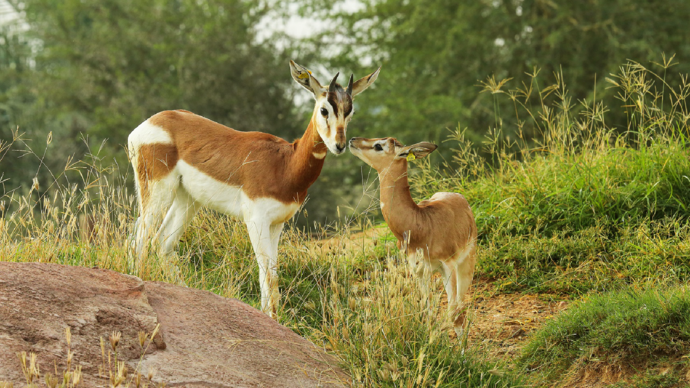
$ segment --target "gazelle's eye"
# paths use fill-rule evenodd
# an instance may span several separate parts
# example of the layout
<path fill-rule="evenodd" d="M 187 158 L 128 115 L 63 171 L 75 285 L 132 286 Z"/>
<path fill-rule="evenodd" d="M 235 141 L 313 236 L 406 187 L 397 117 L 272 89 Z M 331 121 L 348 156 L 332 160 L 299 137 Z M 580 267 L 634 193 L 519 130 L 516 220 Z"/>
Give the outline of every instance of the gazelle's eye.
<path fill-rule="evenodd" d="M 328 117 L 328 113 L 327 109 L 323 108 L 321 108 L 320 112 L 324 117 Z"/>
<path fill-rule="evenodd" d="M 377 151 L 382 151 L 383 149 L 381 145 L 379 144 L 375 144 L 374 149 Z"/>

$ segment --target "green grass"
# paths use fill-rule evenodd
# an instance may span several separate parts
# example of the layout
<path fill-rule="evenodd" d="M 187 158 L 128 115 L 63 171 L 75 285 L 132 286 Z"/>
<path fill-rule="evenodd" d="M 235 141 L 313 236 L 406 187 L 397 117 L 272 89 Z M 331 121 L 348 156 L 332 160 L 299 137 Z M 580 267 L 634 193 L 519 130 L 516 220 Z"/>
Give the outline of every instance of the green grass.
<path fill-rule="evenodd" d="M 633 289 L 611 292 L 592 296 L 576 304 L 547 324 L 530 340 L 519 363 L 524 370 L 544 372 L 549 378 L 554 378 L 565 372 L 573 365 L 592 363 L 603 363 L 616 365 L 627 364 L 640 365 L 651 364 L 661 356 L 675 356 L 687 354 L 690 350 L 690 295 L 686 287 L 675 287 L 670 289 L 637 291 Z"/>
<path fill-rule="evenodd" d="M 434 297 L 426 300 L 404 268 L 390 234 L 367 240 L 361 248 L 320 249 L 316 239 L 292 226 L 286 229 L 279 250 L 280 322 L 337 356 L 359 386 L 376 387 L 499 387 L 557 385 L 592 364 L 641 363 L 645 358 L 658 357 L 675 366 L 672 373 L 652 369 L 639 371 L 626 382 L 641 387 L 680 385 L 688 368 L 688 300 L 684 286 L 690 279 L 690 162 L 687 140 L 690 117 L 685 101 L 690 92 L 688 83 L 672 86 L 637 64 L 629 64 L 613 83 L 630 118 L 629 128 L 608 128 L 605 123 L 605 108 L 594 101 L 573 105 L 560 78 L 548 88 L 505 91 L 496 86 L 490 92 L 514 100 L 518 114 L 513 124 L 519 128 L 529 119 L 542 132 L 537 139 L 508 139 L 498 127 L 489 131 L 482 151 L 470 146 L 460 129 L 443 145 L 457 148 L 453 162 L 438 168 L 422 161 L 410 170 L 415 199 L 427 198 L 437 191 L 460 192 L 468 198 L 478 223 L 480 248 L 476 276 L 493 283 L 496 293 L 539 293 L 577 301 L 530 338 L 520 361 L 490 358 L 480 345 L 452 340 L 442 317 L 442 285 L 436 280 Z M 20 195 L 15 192 L 0 197 L 0 255 L 7 261 L 40 261 L 111 269 L 151 280 L 176 281 L 173 266 L 178 266 L 187 285 L 259 306 L 258 268 L 242 222 L 208 211 L 201 211 L 185 234 L 176 261 L 152 255 L 140 266 L 130 267 L 127 237 L 136 213 L 132 195 L 122 188 L 122 175 L 91 154 L 88 162 L 71 163 L 39 197 L 34 188 Z M 348 243 L 351 231 L 372 226 L 364 214 L 328 229 L 338 243 Z M 663 110 L 653 82 L 665 85 L 667 102 Z M 82 189 L 66 181 L 65 174 L 81 175 Z M 82 221 L 91 217 L 92 226 Z"/>
<path fill-rule="evenodd" d="M 481 248 L 477 274 L 500 281 L 501 290 L 576 294 L 605 291 L 640 282 L 665 284 L 690 281 L 690 247 L 686 242 L 690 236 L 690 159 L 688 155 L 688 112 L 683 100 L 676 100 L 671 109 L 661 110 L 657 105 L 661 97 L 651 92 L 653 73 L 634 63 L 627 66 L 624 76 L 629 78 L 620 94 L 623 102 L 637 108 L 630 111 L 631 125 L 625 129 L 608 128 L 603 118 L 605 108 L 583 101 L 578 108 L 572 104 L 560 79 L 551 88 L 551 97 L 538 93 L 543 108 L 538 116 L 528 111 L 527 120 L 533 120 L 543 133 L 536 143 L 507 139 L 498 128 L 487 135 L 483 156 L 474 150 L 459 127 L 449 138 L 451 146 L 458 147 L 454 164 L 446 164 L 442 170 L 421 162 L 419 170 L 412 172 L 412 183 L 418 198 L 427 198 L 437 191 L 461 192 L 470 201 L 477 223 Z M 515 101 L 517 111 L 526 107 L 519 97 L 523 90 L 491 90 L 499 95 L 504 94 Z M 690 85 L 682 84 L 673 92 L 672 96 L 687 96 Z M 648 105 L 631 105 L 641 99 L 649 99 Z M 526 119 L 517 116 L 517 126 Z"/>
<path fill-rule="evenodd" d="M 282 295 L 279 322 L 339 356 L 357 385 L 380 387 L 419 386 L 444 387 L 518 387 L 520 379 L 506 374 L 501 362 L 485 359 L 483 355 L 471 349 L 464 350 L 447 334 L 451 331 L 442 318 L 440 283 L 435 284 L 438 293 L 427 304 L 414 279 L 408 277 L 404 264 L 397 259 L 395 244 L 387 235 L 378 238 L 376 246 L 372 244 L 359 251 L 341 249 L 331 252 L 322 252 L 316 243 L 298 230 L 287 230 L 280 247 L 279 282 Z M 183 257 L 197 258 L 190 262 L 188 280 L 199 282 L 193 286 L 238 298 L 258 308 L 260 304 L 258 284 L 258 271 L 251 248 L 247 247 L 244 226 L 238 221 L 206 211 L 194 222 L 181 250 Z M 215 225 L 222 240 L 214 240 L 215 248 L 209 249 L 208 233 L 200 233 L 205 225 Z M 347 229 L 333 237 L 342 242 L 349 238 Z"/>
<path fill-rule="evenodd" d="M 609 238 L 615 238 L 623 227 L 668 218 L 686 220 L 690 212 L 690 165 L 685 138 L 676 133 L 670 133 L 644 149 L 633 149 L 625 142 L 609 148 L 580 149 L 576 152 L 544 153 L 543 151 L 528 156 L 521 162 L 505 163 L 500 170 L 493 170 L 484 177 L 464 183 L 457 179 L 445 179 L 438 185 L 424 186 L 425 194 L 437 191 L 466 187 L 465 193 L 471 200 L 482 240 L 490 240 L 496 235 L 520 236 L 537 234 L 541 236 L 570 235 L 580 230 L 597 227 Z"/>
<path fill-rule="evenodd" d="M 631 284 L 655 284 L 660 285 L 687 282 L 690 277 L 690 227 L 685 221 L 681 224 L 673 218 L 620 228 L 614 238 L 608 238 L 602 228 L 593 227 L 571 233 L 565 232 L 548 237 L 538 236 L 506 236 L 502 239 L 496 238 L 484 243 L 478 268 L 479 274 L 492 279 L 501 279 L 499 286 L 504 292 L 517 292 L 522 291 L 576 295 L 613 290 Z"/>

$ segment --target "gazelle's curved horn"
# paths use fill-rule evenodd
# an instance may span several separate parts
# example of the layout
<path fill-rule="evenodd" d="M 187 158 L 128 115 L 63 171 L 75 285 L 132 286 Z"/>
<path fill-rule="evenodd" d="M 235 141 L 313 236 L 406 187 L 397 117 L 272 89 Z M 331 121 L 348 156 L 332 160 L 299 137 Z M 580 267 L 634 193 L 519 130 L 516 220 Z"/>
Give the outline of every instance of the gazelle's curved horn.
<path fill-rule="evenodd" d="M 352 95 L 353 81 L 353 74 L 351 74 L 351 76 L 349 80 L 348 87 L 347 85 L 346 93 L 351 96 Z"/>
<path fill-rule="evenodd" d="M 339 75 L 339 71 L 332 80 L 329 86 L 329 92 L 335 92 L 336 90 L 336 81 Z"/>

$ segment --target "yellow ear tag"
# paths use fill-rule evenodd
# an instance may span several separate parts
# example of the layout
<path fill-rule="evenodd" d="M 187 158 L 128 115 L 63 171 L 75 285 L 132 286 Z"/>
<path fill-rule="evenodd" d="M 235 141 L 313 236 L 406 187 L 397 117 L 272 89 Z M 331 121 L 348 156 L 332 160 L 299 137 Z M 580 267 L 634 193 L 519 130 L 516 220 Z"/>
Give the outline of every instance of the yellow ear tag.
<path fill-rule="evenodd" d="M 308 72 L 301 73 L 298 77 L 298 78 L 303 79 L 309 78 L 309 74 L 311 74 L 313 73 L 309 70 L 306 71 Z"/>
<path fill-rule="evenodd" d="M 406 156 L 407 161 L 412 161 L 416 159 L 416 158 L 413 152 L 411 151 L 410 151 L 407 156 L 407 158 Z"/>

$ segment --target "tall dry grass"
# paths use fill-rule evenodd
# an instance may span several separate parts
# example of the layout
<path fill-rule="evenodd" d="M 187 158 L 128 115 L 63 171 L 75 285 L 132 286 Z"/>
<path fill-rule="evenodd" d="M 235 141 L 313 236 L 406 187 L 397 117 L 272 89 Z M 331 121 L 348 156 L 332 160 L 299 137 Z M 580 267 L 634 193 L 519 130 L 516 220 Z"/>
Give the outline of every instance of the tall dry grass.
<path fill-rule="evenodd" d="M 450 329 L 442 325 L 445 310 L 441 306 L 442 285 L 435 279 L 436 295 L 427 301 L 398 258 L 394 238 L 384 232 L 361 238 L 361 243 L 353 244 L 352 231 L 371 227 L 371 221 L 360 215 L 320 230 L 316 236 L 292 225 L 286 228 L 280 245 L 279 272 L 282 297 L 278 320 L 342 359 L 343 365 L 352 375 L 354 385 L 375 386 L 509 386 L 514 379 L 504 376 L 496 362 L 489 362 L 449 337 Z M 258 308 L 260 304 L 258 269 L 245 227 L 239 220 L 207 210 L 202 210 L 189 227 L 174 258 L 163 258 L 153 253 L 136 265 L 132 258 L 130 237 L 137 211 L 134 193 L 126 184 L 130 168 L 106 163 L 94 149 L 82 161 L 69 160 L 61 173 L 49 173 L 50 179 L 44 183 L 35 179 L 30 189 L 5 192 L 1 199 L 0 254 L 6 261 L 27 262 L 44 262 L 104 268 L 134 275 L 146 280 L 177 282 L 180 276 L 187 286 L 211 291 L 222 296 L 238 298 Z M 30 150 L 30 144 L 17 131 L 13 140 L 3 144 L 4 149 L 23 149 L 26 157 L 43 158 Z M 326 238 L 331 242 L 327 248 L 322 241 Z"/>
<path fill-rule="evenodd" d="M 471 203 L 480 231 L 478 276 L 496 282 L 499 292 L 537 292 L 567 294 L 572 297 L 634 285 L 676 284 L 690 279 L 690 227 L 688 223 L 690 192 L 690 161 L 687 154 L 690 85 L 685 77 L 675 86 L 641 64 L 630 62 L 605 81 L 618 90 L 621 107 L 606 108 L 596 99 L 572 102 L 562 74 L 553 75 L 553 83 L 540 90 L 536 70 L 520 88 L 508 89 L 510 83 L 488 79 L 483 88 L 495 98 L 509 98 L 515 103 L 516 117 L 513 123 L 500 123 L 488 132 L 482 151 L 469 144 L 462 129 L 453 132 L 448 144 L 456 149 L 454 160 L 439 169 L 423 162 L 411 171 L 416 198 L 427 198 L 436 191 L 462 192 Z M 442 286 L 437 278 L 432 288 L 438 292 L 426 299 L 398 256 L 394 238 L 385 231 L 361 237 L 361 244 L 353 244 L 352 232 L 372 227 L 366 215 L 359 215 L 321 231 L 330 238 L 327 249 L 323 241 L 291 225 L 285 231 L 279 251 L 279 279 L 282 296 L 278 320 L 318 345 L 336 354 L 351 373 L 354 385 L 455 387 L 462 386 L 518 386 L 522 380 L 506 370 L 505 362 L 487 359 L 471 344 L 453 340 L 443 323 Z M 129 235 L 137 213 L 134 194 L 127 182 L 129 167 L 107 163 L 95 149 L 83 161 L 68 160 L 64 169 L 24 190 L 8 190 L 0 198 L 0 255 L 10 261 L 38 261 L 112 269 L 149 280 L 176 281 L 178 276 L 189 286 L 240 299 L 256 307 L 260 305 L 257 268 L 244 225 L 234 218 L 203 210 L 187 229 L 175 258 L 163 258 L 153 254 L 137 265 L 131 264 Z M 18 131 L 12 140 L 0 144 L 0 163 L 8 163 L 8 150 L 19 149 L 42 161 Z M 627 128 L 612 128 L 606 124 L 607 109 L 625 109 L 629 118 Z M 535 139 L 527 139 L 520 130 L 529 125 L 541 134 Z M 517 139 L 504 136 L 506 126 L 514 126 Z M 664 60 L 661 69 L 667 72 L 672 62 Z"/>

